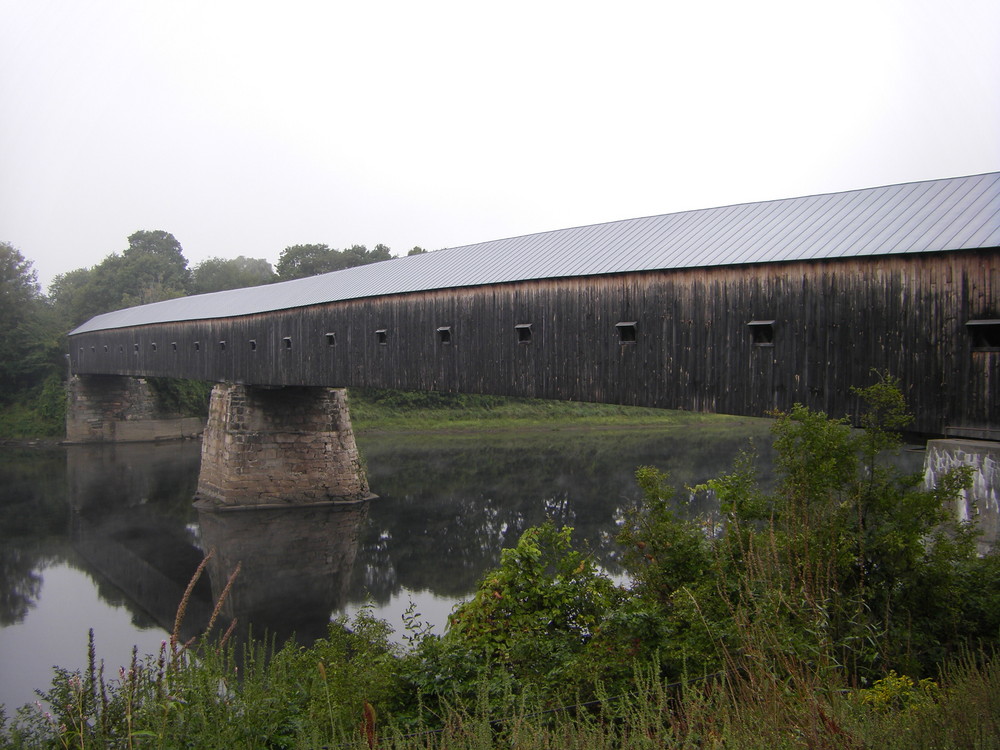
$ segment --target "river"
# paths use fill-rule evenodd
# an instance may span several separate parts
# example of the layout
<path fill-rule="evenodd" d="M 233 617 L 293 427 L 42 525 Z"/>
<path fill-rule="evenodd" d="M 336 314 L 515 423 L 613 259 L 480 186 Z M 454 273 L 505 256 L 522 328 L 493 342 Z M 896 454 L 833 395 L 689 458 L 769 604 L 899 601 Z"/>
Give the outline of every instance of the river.
<path fill-rule="evenodd" d="M 72 669 L 84 667 L 89 628 L 109 675 L 128 662 L 133 645 L 143 654 L 156 653 L 171 629 L 183 591 L 206 551 L 215 552 L 192 597 L 180 634 L 190 638 L 202 628 L 231 570 L 243 565 L 223 614 L 285 638 L 293 634 L 304 643 L 324 634 L 331 618 L 367 606 L 401 630 L 401 616 L 410 604 L 440 633 L 454 604 L 471 595 L 482 572 L 498 563 L 501 549 L 513 545 L 524 529 L 548 518 L 574 527 L 577 540 L 589 546 L 608 573 L 619 574 L 613 538 L 624 513 L 640 499 L 632 474 L 637 466 L 649 463 L 671 473 L 682 513 L 709 511 L 704 501 L 683 489 L 727 471 L 738 452 L 753 441 L 765 467 L 771 462 L 767 421 L 746 419 L 707 426 L 441 434 L 362 434 L 357 437 L 377 501 L 339 508 L 201 513 L 190 504 L 198 478 L 199 442 L 0 449 L 0 699 L 9 714 L 50 684 L 53 664 Z"/>

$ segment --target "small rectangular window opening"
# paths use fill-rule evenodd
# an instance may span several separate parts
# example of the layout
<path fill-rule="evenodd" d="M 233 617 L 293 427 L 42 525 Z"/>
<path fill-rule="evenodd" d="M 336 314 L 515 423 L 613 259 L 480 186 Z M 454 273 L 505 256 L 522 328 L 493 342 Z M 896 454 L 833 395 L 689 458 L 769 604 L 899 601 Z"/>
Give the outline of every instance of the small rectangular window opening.
<path fill-rule="evenodd" d="M 104 345 L 103 347 L 103 351 L 106 353 L 110 352 L 109 351 L 109 349 L 108 345 Z"/>
<path fill-rule="evenodd" d="M 177 342 L 171 342 L 171 348 L 173 349 L 171 350 L 176 352 L 178 350 L 178 346 Z"/>
<path fill-rule="evenodd" d="M 92 353 L 96 353 L 96 348 L 95 346 L 91 346 L 91 351 Z"/>
<path fill-rule="evenodd" d="M 282 342 L 283 340 L 283 346 L 285 350 L 292 350 L 292 337 L 283 337 Z"/>
<path fill-rule="evenodd" d="M 971 338 L 972 351 L 1000 351 L 1000 319 L 967 320 L 966 326 Z"/>
<path fill-rule="evenodd" d="M 119 345 L 119 350 L 118 348 L 119 353 L 123 353 L 124 350 L 123 345 Z M 81 350 L 82 352 L 82 349 Z"/>
<path fill-rule="evenodd" d="M 224 340 L 220 340 L 219 343 L 219 348 L 221 351 L 225 351 L 226 349 L 227 342 Z"/>
<path fill-rule="evenodd" d="M 200 351 L 200 343 L 199 341 L 195 341 L 194 344 L 194 348 L 196 351 Z"/>
<path fill-rule="evenodd" d="M 329 332 L 325 334 L 326 343 L 328 347 L 334 347 L 336 344 L 336 338 L 335 333 Z"/>
<path fill-rule="evenodd" d="M 250 350 L 255 352 L 257 348 L 257 344 L 256 340 L 250 339 L 249 342 Z"/>
<path fill-rule="evenodd" d="M 387 345 L 387 329 L 378 329 L 375 332 L 378 345 Z"/>
<path fill-rule="evenodd" d="M 155 342 L 151 342 L 151 347 L 153 352 L 157 351 L 157 345 Z"/>
<path fill-rule="evenodd" d="M 452 342 L 451 326 L 443 326 L 437 328 L 438 339 L 441 344 L 448 345 Z"/>
<path fill-rule="evenodd" d="M 520 324 L 515 325 L 515 328 L 518 344 L 530 344 L 532 340 L 532 327 L 530 323 Z"/>
<path fill-rule="evenodd" d="M 619 343 L 624 344 L 636 343 L 637 337 L 636 322 L 632 321 L 633 322 L 620 322 L 615 325 L 619 335 Z"/>
<path fill-rule="evenodd" d="M 139 352 L 139 343 L 134 343 L 134 352 L 137 353 Z"/>
<path fill-rule="evenodd" d="M 79 352 L 81 355 L 84 354 L 85 351 L 84 347 L 79 347 Z"/>
<path fill-rule="evenodd" d="M 751 337 L 752 346 L 765 347 L 774 347 L 774 320 L 754 320 L 747 324 Z"/>

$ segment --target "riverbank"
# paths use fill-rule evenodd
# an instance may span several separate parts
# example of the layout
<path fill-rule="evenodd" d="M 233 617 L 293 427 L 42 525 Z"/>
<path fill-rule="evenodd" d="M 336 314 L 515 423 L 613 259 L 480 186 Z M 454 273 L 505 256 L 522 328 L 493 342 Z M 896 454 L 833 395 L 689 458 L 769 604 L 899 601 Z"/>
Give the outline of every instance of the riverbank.
<path fill-rule="evenodd" d="M 754 418 L 609 404 L 556 401 L 462 394 L 417 393 L 360 389 L 351 389 L 349 393 L 352 422 L 355 432 L 362 434 L 397 432 L 450 432 L 454 433 L 632 428 L 640 427 L 667 428 L 682 426 L 715 427 L 724 429 L 768 421 Z M 58 423 L 29 412 L 19 405 L 0 410 L 0 446 L 52 448 L 64 442 Z"/>
<path fill-rule="evenodd" d="M 525 430 L 559 430 L 573 428 L 584 428 L 710 426 L 732 426 L 763 421 L 742 417 L 610 404 L 508 398 L 469 395 L 422 394 L 353 390 L 349 393 L 352 422 L 356 432 L 416 432 L 420 431 L 483 432 Z"/>

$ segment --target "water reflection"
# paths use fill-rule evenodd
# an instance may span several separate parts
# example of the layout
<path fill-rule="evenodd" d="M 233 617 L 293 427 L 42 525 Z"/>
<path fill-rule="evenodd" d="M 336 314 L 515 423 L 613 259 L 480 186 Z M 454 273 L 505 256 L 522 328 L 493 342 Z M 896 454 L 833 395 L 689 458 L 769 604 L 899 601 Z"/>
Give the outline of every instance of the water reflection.
<path fill-rule="evenodd" d="M 378 500 L 357 506 L 270 511 L 198 512 L 193 507 L 201 447 L 195 442 L 136 445 L 79 446 L 37 451 L 0 450 L 0 671 L 8 682 L 4 640 L 5 629 L 27 625 L 43 634 L 45 626 L 32 620 L 40 597 L 46 597 L 46 569 L 76 568 L 93 582 L 93 596 L 109 609 L 125 609 L 133 630 L 99 634 L 99 639 L 135 644 L 140 632 L 169 633 L 182 592 L 208 549 L 216 550 L 207 572 L 194 591 L 181 634 L 187 638 L 201 631 L 230 572 L 240 562 L 243 568 L 223 614 L 259 632 L 266 630 L 282 639 L 294 632 L 304 643 L 324 633 L 331 616 L 371 598 L 379 605 L 427 596 L 445 613 L 452 602 L 470 594 L 483 571 L 498 562 L 501 548 L 512 545 L 523 530 L 548 518 L 574 527 L 608 570 L 616 571 L 614 536 L 622 512 L 639 499 L 633 476 L 636 465 L 652 464 L 669 471 L 680 489 L 724 472 L 749 437 L 755 437 L 767 463 L 767 425 L 751 420 L 735 426 L 676 430 L 538 431 L 513 434 L 407 435 L 363 435 L 358 438 Z M 18 688 L 19 702 L 31 701 L 34 684 Z M 38 642 L 39 659 L 49 666 L 46 643 Z M 76 622 L 83 644 L 90 622 Z"/>
<path fill-rule="evenodd" d="M 224 604 L 223 613 L 227 619 L 252 624 L 256 632 L 268 631 L 282 641 L 294 634 L 303 644 L 325 635 L 330 616 L 345 606 L 361 528 L 368 511 L 368 502 L 354 505 L 313 508 L 211 512 L 203 511 L 198 514 L 202 547 L 214 551 L 208 567 L 214 600 L 218 600 L 231 575 L 240 565 L 240 571 Z"/>
<path fill-rule="evenodd" d="M 635 467 L 647 464 L 669 472 L 677 491 L 678 507 L 692 515 L 708 511 L 706 497 L 691 497 L 685 488 L 727 472 L 737 454 L 753 441 L 764 468 L 770 465 L 770 443 L 766 423 L 756 419 L 735 426 L 660 430 L 552 431 L 488 435 L 424 435 L 406 440 L 397 435 L 373 435 L 358 439 L 368 464 L 371 487 L 381 498 L 373 504 L 359 552 L 352 593 L 369 592 L 376 603 L 384 603 L 402 590 L 431 592 L 438 596 L 463 597 L 472 592 L 481 573 L 498 562 L 501 548 L 512 546 L 526 528 L 552 518 L 556 523 L 574 526 L 576 538 L 589 546 L 605 569 L 618 572 L 617 551 L 613 538 L 624 511 L 637 503 L 641 494 L 634 480 Z"/>

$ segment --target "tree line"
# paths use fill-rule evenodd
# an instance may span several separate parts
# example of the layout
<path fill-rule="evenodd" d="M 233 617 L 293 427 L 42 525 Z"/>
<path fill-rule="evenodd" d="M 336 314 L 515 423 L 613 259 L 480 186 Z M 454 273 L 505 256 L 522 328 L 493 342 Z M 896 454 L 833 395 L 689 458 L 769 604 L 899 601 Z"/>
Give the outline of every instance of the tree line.
<path fill-rule="evenodd" d="M 65 334 L 92 317 L 113 310 L 185 296 L 285 281 L 392 259 L 390 248 L 380 243 L 370 250 L 363 244 L 339 250 L 324 244 L 302 244 L 285 247 L 274 267 L 267 259 L 241 256 L 234 258 L 211 257 L 191 267 L 179 241 L 170 233 L 162 230 L 139 230 L 128 237 L 125 250 L 111 253 L 96 265 L 76 269 L 57 275 L 44 294 L 31 261 L 9 242 L 0 242 L 0 317 L 4 322 L 0 337 L 0 437 L 21 436 L 25 433 L 55 434 L 61 427 L 61 383 L 65 370 Z M 409 255 L 427 252 L 416 246 L 409 251 Z"/>

